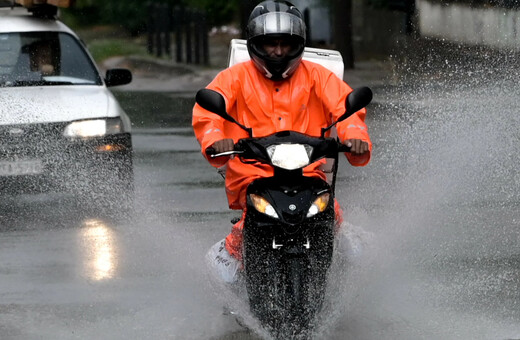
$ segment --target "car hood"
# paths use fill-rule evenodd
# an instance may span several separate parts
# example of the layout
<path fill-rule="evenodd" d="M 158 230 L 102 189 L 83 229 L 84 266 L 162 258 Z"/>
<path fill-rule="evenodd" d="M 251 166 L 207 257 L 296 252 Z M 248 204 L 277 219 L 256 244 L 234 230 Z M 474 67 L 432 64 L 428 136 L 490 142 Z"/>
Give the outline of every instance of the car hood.
<path fill-rule="evenodd" d="M 105 86 L 75 86 L 71 87 L 59 86 L 48 86 L 44 87 L 3 87 L 0 92 L 0 125 L 52 123 L 104 117 L 114 117 L 120 115 L 121 109 L 110 91 Z"/>

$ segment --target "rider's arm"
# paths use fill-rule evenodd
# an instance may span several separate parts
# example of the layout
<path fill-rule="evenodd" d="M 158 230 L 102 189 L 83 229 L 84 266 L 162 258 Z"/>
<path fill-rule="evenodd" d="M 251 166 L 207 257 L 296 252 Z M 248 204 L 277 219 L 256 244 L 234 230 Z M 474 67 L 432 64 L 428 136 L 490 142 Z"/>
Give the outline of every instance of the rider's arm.
<path fill-rule="evenodd" d="M 192 123 L 195 135 L 201 147 L 202 153 L 212 166 L 219 167 L 225 164 L 229 159 L 229 157 L 224 157 L 212 158 L 207 156 L 206 151 L 209 147 L 226 148 L 231 148 L 233 134 L 230 135 L 230 131 L 237 129 L 235 125 L 226 121 L 214 113 L 212 113 L 195 104 L 193 110 Z M 227 112 L 229 113 L 236 100 L 236 88 L 234 79 L 236 79 L 235 68 L 228 68 L 218 74 L 215 78 L 207 87 L 216 91 L 223 95 L 225 99 Z"/>
<path fill-rule="evenodd" d="M 372 145 L 365 122 L 366 109 L 362 109 L 355 113 L 345 120 L 337 124 L 337 131 L 339 139 L 345 144 L 352 143 L 366 142 L 368 145 L 368 151 L 362 154 L 346 153 L 347 158 L 352 165 L 357 166 L 364 166 L 370 161 L 371 155 Z M 332 120 L 337 120 L 345 111 L 345 100 L 347 96 L 352 90 L 352 88 L 332 73 L 322 77 L 325 85 L 321 89 L 321 93 L 320 97 L 323 98 L 324 104 L 332 115 Z"/>
<path fill-rule="evenodd" d="M 371 157 L 372 145 L 364 119 L 366 114 L 366 110 L 362 109 L 351 116 L 342 122 L 338 123 L 337 128 L 339 138 L 344 144 L 353 143 L 358 143 L 358 141 L 366 142 L 368 144 L 368 148 L 367 152 L 361 154 L 357 153 L 347 153 L 346 156 L 352 166 L 363 166 L 369 163 Z"/>
<path fill-rule="evenodd" d="M 224 165 L 227 160 L 226 158 L 211 158 L 206 155 L 206 149 L 213 145 L 216 142 L 225 138 L 223 131 L 224 131 L 224 120 L 215 114 L 204 109 L 197 104 L 196 103 L 193 109 L 192 124 L 195 135 L 201 147 L 202 153 L 210 163 L 212 166 L 217 167 Z"/>

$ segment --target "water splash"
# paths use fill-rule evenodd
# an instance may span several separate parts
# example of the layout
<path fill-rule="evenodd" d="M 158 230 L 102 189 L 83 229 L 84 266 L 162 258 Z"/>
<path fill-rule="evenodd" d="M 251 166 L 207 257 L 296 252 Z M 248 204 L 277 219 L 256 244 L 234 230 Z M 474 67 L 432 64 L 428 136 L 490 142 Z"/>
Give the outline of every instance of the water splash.
<path fill-rule="evenodd" d="M 352 221 L 374 235 L 361 264 L 351 277 L 349 291 L 344 297 L 345 310 L 331 338 L 338 334 L 358 339 L 403 339 L 508 338 L 518 334 L 518 276 L 518 251 L 520 191 L 517 186 L 519 175 L 517 168 L 520 158 L 518 151 L 519 96 L 517 62 L 509 51 L 490 51 L 463 47 L 440 42 L 423 41 L 404 57 L 400 57 L 394 85 L 375 90 L 376 105 L 369 107 L 369 126 L 374 143 L 373 162 L 365 169 L 340 169 L 340 175 L 349 182 L 338 189 L 340 202 L 346 202 L 348 221 Z"/>

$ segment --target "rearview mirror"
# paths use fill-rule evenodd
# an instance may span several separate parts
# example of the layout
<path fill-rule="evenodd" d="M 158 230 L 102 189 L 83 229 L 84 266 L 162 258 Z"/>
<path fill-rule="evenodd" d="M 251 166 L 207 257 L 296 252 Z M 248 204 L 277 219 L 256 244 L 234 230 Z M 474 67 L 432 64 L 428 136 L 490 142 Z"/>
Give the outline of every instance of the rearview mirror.
<path fill-rule="evenodd" d="M 373 94 L 370 88 L 366 87 L 362 87 L 352 91 L 347 97 L 345 105 L 346 111 L 338 120 L 338 122 L 342 121 L 349 117 L 349 116 L 367 106 L 371 101 L 373 97 Z"/>
<path fill-rule="evenodd" d="M 118 68 L 116 69 L 110 69 L 106 71 L 105 82 L 107 87 L 109 87 L 128 84 L 132 81 L 132 75 L 131 71 L 127 69 Z"/>
<path fill-rule="evenodd" d="M 252 129 L 244 126 L 238 122 L 231 116 L 227 113 L 226 109 L 226 105 L 224 97 L 216 91 L 209 89 L 202 89 L 197 92 L 195 99 L 198 105 L 205 109 L 218 115 L 222 118 L 233 123 L 234 123 L 243 129 L 252 137 Z"/>
<path fill-rule="evenodd" d="M 346 110 L 344 114 L 340 116 L 338 120 L 334 122 L 329 126 L 321 129 L 321 136 L 324 137 L 326 132 L 336 125 L 337 123 L 342 121 L 346 119 L 356 112 L 367 106 L 371 101 L 373 97 L 373 94 L 370 88 L 366 87 L 360 87 L 362 88 L 355 89 L 347 96 L 345 104 Z"/>
<path fill-rule="evenodd" d="M 209 89 L 202 89 L 197 92 L 195 100 L 203 108 L 218 115 L 226 120 L 234 122 L 234 119 L 227 113 L 226 109 L 226 105 L 224 97 L 219 93 L 213 90 Z"/>

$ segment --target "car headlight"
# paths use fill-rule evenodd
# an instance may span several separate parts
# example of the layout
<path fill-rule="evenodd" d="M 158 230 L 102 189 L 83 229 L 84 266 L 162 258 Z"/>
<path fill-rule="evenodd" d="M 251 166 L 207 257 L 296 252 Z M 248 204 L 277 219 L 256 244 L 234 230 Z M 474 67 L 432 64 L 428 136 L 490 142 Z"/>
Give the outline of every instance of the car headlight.
<path fill-rule="evenodd" d="M 311 146 L 302 144 L 280 144 L 267 147 L 267 151 L 273 165 L 287 170 L 292 170 L 300 168 L 309 165 L 310 161 L 310 156 L 313 150 Z"/>
<path fill-rule="evenodd" d="M 71 123 L 65 127 L 63 134 L 65 137 L 74 138 L 78 138 L 101 137 L 107 135 L 115 134 L 124 132 L 122 121 L 118 118 L 114 118 L 112 119 L 99 119 L 76 121 Z"/>
<path fill-rule="evenodd" d="M 249 194 L 254 207 L 258 211 L 271 217 L 275 218 L 279 218 L 273 206 L 264 198 L 258 195 L 253 194 Z"/>
<path fill-rule="evenodd" d="M 313 203 L 309 209 L 307 214 L 307 218 L 311 217 L 319 213 L 324 211 L 327 207 L 329 202 L 330 196 L 329 192 L 324 194 L 320 195 Z"/>

